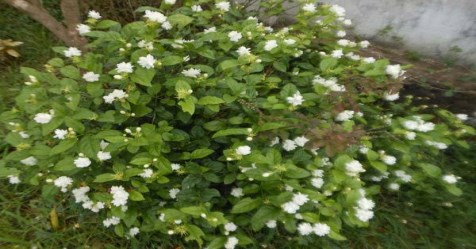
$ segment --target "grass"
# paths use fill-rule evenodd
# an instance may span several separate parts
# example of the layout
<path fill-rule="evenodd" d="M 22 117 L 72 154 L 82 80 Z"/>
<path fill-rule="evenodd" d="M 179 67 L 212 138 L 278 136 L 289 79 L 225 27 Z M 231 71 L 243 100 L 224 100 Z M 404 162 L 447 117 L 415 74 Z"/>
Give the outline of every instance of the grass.
<path fill-rule="evenodd" d="M 461 186 L 465 194 L 460 197 L 451 196 L 442 190 L 430 194 L 419 191 L 401 191 L 395 194 L 381 195 L 375 217 L 368 228 L 353 229 L 345 228 L 344 233 L 348 240 L 343 242 L 323 241 L 322 248 L 391 249 L 431 248 L 442 249 L 467 249 L 476 248 L 476 167 L 476 145 L 470 150 L 463 153 L 454 151 L 440 157 L 444 168 L 464 177 Z M 164 248 L 186 248 L 177 247 L 178 243 L 162 244 L 161 239 L 152 235 L 142 235 L 141 240 L 119 240 L 110 229 L 106 230 L 93 216 L 85 215 L 79 207 L 59 198 L 55 203 L 45 202 L 41 197 L 41 193 L 36 187 L 20 186 L 10 186 L 3 179 L 0 183 L 0 248 L 50 248 Z M 23 56 L 19 59 L 0 64 L 0 111 L 10 108 L 17 92 L 25 78 L 18 73 L 20 65 L 40 68 L 54 53 L 48 48 L 58 44 L 48 31 L 27 17 L 0 3 L 0 38 L 8 38 L 25 42 L 20 51 Z M 49 222 L 49 212 L 55 207 L 59 216 L 60 226 L 59 230 L 53 230 Z M 304 248 L 284 239 L 275 241 L 275 248 Z M 9 149 L 0 139 L 0 152 Z M 467 163 L 461 162 L 460 158 L 466 158 Z M 453 207 L 447 207 L 449 202 Z"/>

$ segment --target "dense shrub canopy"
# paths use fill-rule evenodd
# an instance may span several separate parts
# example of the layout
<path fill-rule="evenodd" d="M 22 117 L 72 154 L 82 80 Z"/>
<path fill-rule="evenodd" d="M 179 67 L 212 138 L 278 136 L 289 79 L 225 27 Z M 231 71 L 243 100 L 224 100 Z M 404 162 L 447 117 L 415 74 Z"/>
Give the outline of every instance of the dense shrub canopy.
<path fill-rule="evenodd" d="M 143 20 L 122 26 L 117 22 L 102 19 L 99 13 L 91 11 L 85 24 L 78 25 L 78 31 L 90 39 L 88 52 L 73 48 L 54 48 L 61 56 L 50 60 L 43 72 L 28 68 L 21 68 L 29 80 L 16 99 L 17 106 L 1 115 L 1 119 L 11 131 L 5 140 L 15 148 L 0 160 L 0 174 L 14 184 L 22 183 L 37 185 L 46 199 L 69 198 L 71 205 L 80 205 L 88 215 L 100 217 L 105 227 L 112 227 L 118 236 L 132 238 L 145 233 L 163 234 L 164 241 L 177 235 L 192 245 L 230 249 L 238 246 L 268 244 L 279 234 L 286 234 L 303 244 L 320 238 L 345 239 L 339 233 L 343 225 L 365 227 L 377 205 L 371 198 L 380 191 L 398 191 L 402 184 L 422 189 L 445 189 L 459 196 L 457 177 L 440 169 L 433 157 L 450 146 L 468 147 L 461 137 L 475 132 L 460 120 L 466 117 L 445 111 L 412 106 L 410 97 L 398 99 L 404 72 L 399 65 L 390 65 L 388 60 L 363 57 L 358 52 L 369 45 L 366 41 L 356 42 L 345 39 L 344 25 L 351 25 L 342 7 L 301 3 L 295 21 L 287 27 L 268 27 L 242 9 L 225 1 L 185 1 L 184 6 L 176 6 L 175 1 L 165 1 L 160 8 L 142 7 Z M 279 1 L 262 3 L 263 15 L 276 15 L 282 11 Z"/>

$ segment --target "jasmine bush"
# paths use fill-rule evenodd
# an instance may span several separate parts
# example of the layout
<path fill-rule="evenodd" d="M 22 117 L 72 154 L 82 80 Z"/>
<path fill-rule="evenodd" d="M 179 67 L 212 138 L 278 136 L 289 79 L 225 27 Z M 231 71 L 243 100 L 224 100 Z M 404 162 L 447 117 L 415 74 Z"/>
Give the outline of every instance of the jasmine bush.
<path fill-rule="evenodd" d="M 42 72 L 29 68 L 21 68 L 28 80 L 16 100 L 17 105 L 0 117 L 10 132 L 4 140 L 16 148 L 0 160 L 0 175 L 13 184 L 30 184 L 42 189 L 42 197 L 53 200 L 58 196 L 70 199 L 70 205 L 80 205 L 89 215 L 98 217 L 106 229 L 113 229 L 118 236 L 133 239 L 144 233 L 163 234 L 164 240 L 177 235 L 193 247 L 226 248 L 272 244 L 273 236 L 292 236 L 301 243 L 310 243 L 324 236 L 338 240 L 346 239 L 339 233 L 342 226 L 363 227 L 371 220 L 378 205 L 372 198 L 381 191 L 398 191 L 401 185 L 422 189 L 445 189 L 456 195 L 462 194 L 456 184 L 459 178 L 450 172 L 442 172 L 434 156 L 451 146 L 456 149 L 468 147 L 463 137 L 476 134 L 472 128 L 464 124 L 465 115 L 455 115 L 445 110 L 413 106 L 410 97 L 399 100 L 404 71 L 400 65 L 391 65 L 388 60 L 362 57 L 357 52 L 370 44 L 366 41 L 357 42 L 345 39 L 344 26 L 352 25 L 341 6 L 318 6 L 299 0 L 300 10 L 292 24 L 278 29 L 266 26 L 239 6 L 223 1 L 184 1 L 183 6 L 173 1 L 164 1 L 160 8 L 142 7 L 143 20 L 122 26 L 116 22 L 103 19 L 100 13 L 91 10 L 85 24 L 78 25 L 78 32 L 91 40 L 87 51 L 61 47 L 53 48 L 60 56 L 49 61 Z M 277 15 L 283 12 L 282 1 L 261 2 L 262 15 Z"/>

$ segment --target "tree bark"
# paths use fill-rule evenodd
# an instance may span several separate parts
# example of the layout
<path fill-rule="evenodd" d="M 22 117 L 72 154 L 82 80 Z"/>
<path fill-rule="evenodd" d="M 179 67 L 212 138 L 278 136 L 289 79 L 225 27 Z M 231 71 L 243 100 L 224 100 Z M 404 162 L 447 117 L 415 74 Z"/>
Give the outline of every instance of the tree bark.
<path fill-rule="evenodd" d="M 53 17 L 43 6 L 39 0 L 32 0 L 28 1 L 24 0 L 3 0 L 8 4 L 26 14 L 44 26 L 58 38 L 68 46 L 76 47 L 82 50 L 84 50 L 88 40 L 78 35 L 80 34 L 76 30 L 76 25 L 81 22 L 79 6 L 77 0 L 61 0 L 61 8 L 65 21 L 65 25 L 64 25 Z"/>

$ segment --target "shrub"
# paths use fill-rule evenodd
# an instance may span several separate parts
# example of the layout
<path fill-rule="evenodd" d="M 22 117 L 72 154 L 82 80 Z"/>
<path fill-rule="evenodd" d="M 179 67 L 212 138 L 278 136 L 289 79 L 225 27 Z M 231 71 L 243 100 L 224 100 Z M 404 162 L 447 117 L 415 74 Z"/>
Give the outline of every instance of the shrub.
<path fill-rule="evenodd" d="M 209 248 L 231 248 L 271 243 L 275 236 L 288 236 L 303 245 L 325 237 L 338 240 L 346 239 L 339 233 L 343 225 L 363 228 L 373 216 L 377 204 L 371 199 L 381 191 L 398 191 L 401 185 L 427 190 L 445 189 L 456 195 L 462 194 L 456 185 L 458 178 L 449 172 L 442 172 L 434 156 L 451 146 L 456 149 L 468 147 L 462 136 L 474 134 L 474 130 L 462 122 L 464 115 L 455 115 L 445 110 L 412 106 L 410 96 L 398 101 L 404 73 L 400 65 L 390 65 L 388 60 L 363 57 L 357 54 L 360 48 L 369 46 L 367 41 L 356 42 L 344 39 L 343 25 L 351 24 L 340 6 L 302 4 L 294 22 L 278 30 L 265 26 L 254 17 L 248 17 L 243 9 L 224 1 L 216 2 L 204 0 L 179 6 L 163 3 L 160 8 L 142 7 L 137 10 L 144 13 L 144 20 L 122 26 L 114 21 L 101 19 L 99 13 L 91 12 L 86 23 L 77 27 L 80 32 L 91 39 L 88 52 L 72 48 L 53 48 L 62 55 L 49 61 L 44 72 L 22 67 L 28 81 L 16 99 L 17 106 L 1 115 L 1 119 L 11 131 L 4 140 L 14 147 L 0 162 L 0 175 L 8 178 L 11 184 L 26 183 L 41 187 L 43 198 L 52 201 L 68 198 L 70 205 L 81 205 L 87 214 L 99 217 L 106 228 L 113 228 L 118 236 L 132 239 L 146 233 L 162 234 L 165 241 L 176 236 L 192 246 L 205 246 Z M 283 10 L 276 2 L 261 3 L 265 13 L 276 15 Z"/>

